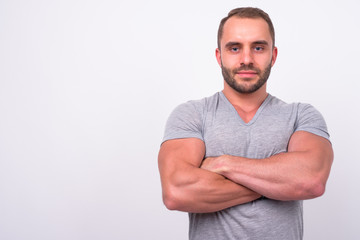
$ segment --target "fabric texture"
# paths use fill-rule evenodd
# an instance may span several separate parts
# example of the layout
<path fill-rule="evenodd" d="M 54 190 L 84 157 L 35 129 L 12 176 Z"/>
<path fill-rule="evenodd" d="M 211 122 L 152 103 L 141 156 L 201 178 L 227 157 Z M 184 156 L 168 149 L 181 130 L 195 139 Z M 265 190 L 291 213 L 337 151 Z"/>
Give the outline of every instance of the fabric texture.
<path fill-rule="evenodd" d="M 259 159 L 269 157 L 277 153 L 286 152 L 289 140 L 292 134 L 297 131 L 306 131 L 320 136 L 329 139 L 326 124 L 320 113 L 309 104 L 297 103 L 288 104 L 269 94 L 250 122 L 246 123 L 240 117 L 235 109 L 222 92 L 219 92 L 210 97 L 181 104 L 171 114 L 166 125 L 163 141 L 182 138 L 198 138 L 205 142 L 206 150 L 205 157 L 213 157 L 226 154 L 243 157 Z M 303 206 L 302 201 L 280 201 L 263 198 L 249 203 L 239 205 L 220 211 L 212 213 L 189 213 L 189 240 L 196 240 L 256 240 L 260 239 L 279 240 L 299 240 L 303 238 Z"/>

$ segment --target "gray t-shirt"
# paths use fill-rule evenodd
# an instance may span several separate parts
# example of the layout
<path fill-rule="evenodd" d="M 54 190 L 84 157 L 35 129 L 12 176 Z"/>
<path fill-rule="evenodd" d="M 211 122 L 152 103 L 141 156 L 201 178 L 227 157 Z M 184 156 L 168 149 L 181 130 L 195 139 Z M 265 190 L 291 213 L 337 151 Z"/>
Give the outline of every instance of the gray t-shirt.
<path fill-rule="evenodd" d="M 296 131 L 306 131 L 329 139 L 326 124 L 320 113 L 312 105 L 299 103 L 288 104 L 269 94 L 251 121 L 245 124 L 235 109 L 221 91 L 210 97 L 195 101 L 190 101 L 179 106 L 173 111 L 167 122 L 163 141 L 182 138 L 198 138 L 205 142 L 206 150 L 205 157 L 218 156 L 225 154 L 250 158 L 265 158 L 281 152 L 286 152 L 290 137 Z M 283 240 L 300 240 L 303 236 L 303 212 L 302 201 L 280 201 L 264 198 L 248 203 L 239 205 L 220 211 L 212 213 L 189 213 L 190 224 L 189 229 L 189 240 L 195 240 L 256 240 L 260 239 Z"/>

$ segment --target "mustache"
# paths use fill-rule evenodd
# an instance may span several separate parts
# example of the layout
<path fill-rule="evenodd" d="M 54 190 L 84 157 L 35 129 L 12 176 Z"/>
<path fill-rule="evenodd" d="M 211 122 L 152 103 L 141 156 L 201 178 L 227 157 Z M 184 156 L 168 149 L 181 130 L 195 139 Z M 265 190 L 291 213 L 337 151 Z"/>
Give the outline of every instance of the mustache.
<path fill-rule="evenodd" d="M 258 74 L 262 72 L 261 71 L 260 69 L 255 67 L 251 64 L 247 65 L 242 65 L 241 67 L 233 69 L 232 72 L 235 74 L 240 71 L 247 71 L 249 70 L 254 71 Z"/>

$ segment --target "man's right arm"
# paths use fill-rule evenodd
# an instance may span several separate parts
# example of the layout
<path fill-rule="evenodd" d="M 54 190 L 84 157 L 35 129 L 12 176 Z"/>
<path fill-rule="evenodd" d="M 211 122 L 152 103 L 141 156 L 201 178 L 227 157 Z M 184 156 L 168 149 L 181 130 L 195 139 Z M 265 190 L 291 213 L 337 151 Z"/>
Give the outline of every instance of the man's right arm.
<path fill-rule="evenodd" d="M 218 174 L 199 168 L 205 155 L 205 145 L 202 140 L 195 138 L 179 139 L 169 140 L 163 143 L 160 149 L 158 160 L 159 168 L 161 179 L 164 203 L 168 209 L 181 211 L 198 213 L 215 212 L 226 208 L 256 200 L 260 195 L 253 191 L 229 180 Z"/>

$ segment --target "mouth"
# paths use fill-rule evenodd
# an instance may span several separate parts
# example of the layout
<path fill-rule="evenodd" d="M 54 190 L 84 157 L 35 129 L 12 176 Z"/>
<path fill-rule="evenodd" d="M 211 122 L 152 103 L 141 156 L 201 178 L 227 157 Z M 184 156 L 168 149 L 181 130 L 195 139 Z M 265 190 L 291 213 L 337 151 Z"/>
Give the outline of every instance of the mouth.
<path fill-rule="evenodd" d="M 258 73 L 255 71 L 243 70 L 245 71 L 238 71 L 236 74 L 242 78 L 251 78 L 255 77 Z"/>

